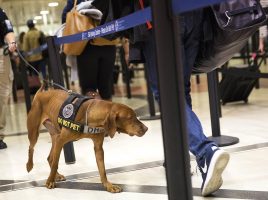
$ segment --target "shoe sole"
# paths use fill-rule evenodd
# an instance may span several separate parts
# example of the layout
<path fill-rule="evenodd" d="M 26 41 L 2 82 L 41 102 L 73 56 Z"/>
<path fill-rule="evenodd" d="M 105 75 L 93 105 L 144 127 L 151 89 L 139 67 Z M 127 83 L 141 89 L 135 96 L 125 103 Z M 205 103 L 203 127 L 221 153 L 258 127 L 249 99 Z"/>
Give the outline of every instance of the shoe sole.
<path fill-rule="evenodd" d="M 216 151 L 211 161 L 208 171 L 205 183 L 204 184 L 202 192 L 202 196 L 206 196 L 218 190 L 221 186 L 223 182 L 222 177 L 223 176 L 221 176 L 229 161 L 230 157 L 230 156 L 227 152 L 217 151 Z"/>

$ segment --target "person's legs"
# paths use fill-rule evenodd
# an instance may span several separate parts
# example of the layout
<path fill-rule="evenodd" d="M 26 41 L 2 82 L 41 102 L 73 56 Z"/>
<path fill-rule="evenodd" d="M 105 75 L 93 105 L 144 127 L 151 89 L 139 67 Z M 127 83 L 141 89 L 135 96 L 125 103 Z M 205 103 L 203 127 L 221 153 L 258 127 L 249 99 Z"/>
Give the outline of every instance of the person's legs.
<path fill-rule="evenodd" d="M 181 48 L 184 70 L 185 94 L 186 102 L 186 119 L 188 135 L 189 149 L 196 157 L 202 175 L 203 181 L 201 188 L 203 197 L 219 189 L 222 183 L 221 175 L 229 160 L 229 154 L 219 149 L 216 144 L 205 136 L 200 122 L 198 118 L 192 110 L 190 91 L 190 80 L 192 69 L 198 50 L 200 39 L 200 30 L 202 30 L 200 26 L 202 21 L 202 12 L 195 11 L 187 14 L 181 17 L 181 32 L 182 44 Z M 143 50 L 148 69 L 151 88 L 157 101 L 159 102 L 159 97 L 156 68 L 155 46 L 153 37 L 151 37 L 144 44 Z"/>
<path fill-rule="evenodd" d="M 97 77 L 98 73 L 99 57 L 99 52 L 97 51 L 97 47 L 89 44 L 88 43 L 81 55 L 77 56 L 77 66 L 78 72 L 79 82 L 81 89 L 81 93 L 84 95 L 90 91 L 92 92 L 92 91 L 96 92 L 97 90 Z"/>
<path fill-rule="evenodd" d="M 112 96 L 112 84 L 114 67 L 116 54 L 116 47 L 114 46 L 101 46 L 99 50 L 102 55 L 99 63 L 98 74 L 98 90 L 102 99 L 109 100 L 111 100 Z"/>
<path fill-rule="evenodd" d="M 203 132 L 202 126 L 198 118 L 192 110 L 191 97 L 190 93 L 191 91 L 191 85 L 190 81 L 192 70 L 198 51 L 201 35 L 200 31 L 202 27 L 201 28 L 202 16 L 202 11 L 194 11 L 185 14 L 180 17 L 181 37 L 181 50 L 182 54 L 181 57 L 183 62 L 184 78 L 186 105 L 187 128 L 189 135 L 189 147 L 191 152 L 198 158 L 202 157 L 206 151 L 210 146 L 216 145 L 213 141 L 209 141 Z"/>
<path fill-rule="evenodd" d="M 154 96 L 155 99 L 158 103 L 160 106 L 160 101 L 158 85 L 158 80 L 156 64 L 156 59 L 155 50 L 156 48 L 154 38 L 152 32 L 150 32 L 151 33 L 151 37 L 149 37 L 147 41 L 141 42 L 141 46 L 142 52 L 144 56 L 146 64 L 146 69 L 148 73 L 150 87 Z"/>
<path fill-rule="evenodd" d="M 3 131 L 5 127 L 6 123 L 6 108 L 8 101 L 9 98 L 11 94 L 12 88 L 12 78 L 11 73 L 12 73 L 11 69 L 11 65 L 9 56 L 3 56 L 3 58 L 2 63 L 0 60 L 0 149 L 8 148 L 7 147 L 7 145 L 3 142 L 4 134 L 3 136 Z M 1 51 L 2 51 L 2 49 L 0 49 Z M 2 52 L 0 52 L 0 53 L 1 54 Z"/>
<path fill-rule="evenodd" d="M 190 91 L 190 79 L 193 65 L 199 49 L 199 45 L 201 40 L 200 30 L 202 30 L 202 11 L 195 11 L 187 13 L 181 16 L 181 25 L 182 29 L 181 36 L 182 41 L 181 43 L 182 55 L 184 71 L 185 93 L 186 101 L 186 106 L 187 128 L 189 136 L 189 148 L 191 152 L 195 155 L 203 180 L 201 187 L 201 191 L 203 196 L 207 196 L 220 188 L 222 184 L 222 179 L 221 175 L 227 164 L 229 160 L 229 154 L 223 151 L 218 148 L 217 144 L 207 139 L 203 132 L 202 126 L 198 118 L 192 110 Z"/>

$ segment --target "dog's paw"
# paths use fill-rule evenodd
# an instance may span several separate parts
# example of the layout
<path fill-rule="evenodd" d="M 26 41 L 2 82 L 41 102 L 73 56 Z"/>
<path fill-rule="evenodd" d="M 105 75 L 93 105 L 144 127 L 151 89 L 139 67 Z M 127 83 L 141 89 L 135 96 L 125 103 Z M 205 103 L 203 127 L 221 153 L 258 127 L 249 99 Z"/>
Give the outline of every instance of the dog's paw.
<path fill-rule="evenodd" d="M 54 189 L 55 187 L 55 181 L 51 181 L 47 180 L 46 185 L 47 188 L 50 189 Z"/>
<path fill-rule="evenodd" d="M 117 193 L 122 192 L 122 188 L 117 185 L 108 184 L 110 185 L 108 186 L 107 187 L 107 191 L 113 193 Z"/>
<path fill-rule="evenodd" d="M 57 182 L 64 181 L 66 180 L 65 176 L 61 175 L 62 174 L 57 173 L 55 177 L 55 181 Z"/>
<path fill-rule="evenodd" d="M 30 172 L 31 171 L 33 167 L 33 163 L 31 162 L 27 162 L 26 166 L 27 172 Z"/>

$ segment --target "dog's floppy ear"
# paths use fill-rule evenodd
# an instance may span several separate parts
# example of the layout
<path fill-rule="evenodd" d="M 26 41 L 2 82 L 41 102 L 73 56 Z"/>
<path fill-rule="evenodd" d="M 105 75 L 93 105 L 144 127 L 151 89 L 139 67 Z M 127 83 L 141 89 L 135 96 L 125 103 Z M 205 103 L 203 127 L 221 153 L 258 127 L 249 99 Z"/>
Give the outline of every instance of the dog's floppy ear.
<path fill-rule="evenodd" d="M 113 138 L 117 130 L 116 121 L 116 113 L 114 112 L 110 112 L 106 119 L 105 126 L 105 128 L 108 134 L 111 138 Z"/>

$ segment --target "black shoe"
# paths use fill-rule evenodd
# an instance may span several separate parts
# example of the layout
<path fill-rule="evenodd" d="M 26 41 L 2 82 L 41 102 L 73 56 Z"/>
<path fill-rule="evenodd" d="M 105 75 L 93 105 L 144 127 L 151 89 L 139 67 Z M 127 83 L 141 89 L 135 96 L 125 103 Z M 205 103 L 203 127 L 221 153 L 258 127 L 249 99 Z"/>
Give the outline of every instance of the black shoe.
<path fill-rule="evenodd" d="M 2 141 L 4 140 L 0 140 L 0 149 L 4 149 L 8 147 L 7 146 L 5 142 Z"/>

